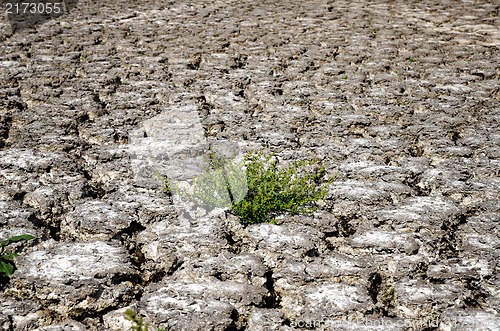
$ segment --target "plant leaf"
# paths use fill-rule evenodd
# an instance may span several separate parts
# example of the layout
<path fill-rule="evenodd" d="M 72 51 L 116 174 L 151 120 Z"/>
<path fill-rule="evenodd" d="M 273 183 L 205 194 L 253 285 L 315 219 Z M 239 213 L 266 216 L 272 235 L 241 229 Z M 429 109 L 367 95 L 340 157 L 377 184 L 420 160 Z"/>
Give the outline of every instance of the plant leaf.
<path fill-rule="evenodd" d="M 12 237 L 7 239 L 0 242 L 0 246 L 4 247 L 13 243 L 26 240 L 34 239 L 35 237 L 31 235 L 25 234 L 21 235 Z"/>
<path fill-rule="evenodd" d="M 0 255 L 0 260 L 7 261 L 11 261 L 13 262 L 15 257 L 19 255 L 16 253 L 8 253 L 10 254 Z"/>
<path fill-rule="evenodd" d="M 2 273 L 9 277 L 13 274 L 14 270 L 14 268 L 12 264 L 3 262 L 0 261 L 0 273 Z"/>

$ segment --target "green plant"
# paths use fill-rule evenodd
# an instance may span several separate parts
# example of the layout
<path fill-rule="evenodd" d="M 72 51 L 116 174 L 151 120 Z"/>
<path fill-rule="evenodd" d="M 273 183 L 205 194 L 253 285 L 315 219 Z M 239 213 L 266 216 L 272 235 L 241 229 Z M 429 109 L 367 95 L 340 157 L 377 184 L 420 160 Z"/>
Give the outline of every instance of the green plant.
<path fill-rule="evenodd" d="M 247 153 L 243 161 L 237 163 L 235 157 L 225 158 L 212 150 L 210 150 L 207 160 L 207 165 L 202 175 L 195 179 L 191 190 L 175 187 L 171 189 L 183 198 L 203 207 L 230 209 L 232 213 L 240 218 L 242 222 L 249 224 L 267 222 L 273 222 L 277 216 L 285 214 L 295 215 L 302 214 L 310 215 L 317 209 L 316 202 L 326 197 L 329 185 L 336 177 L 325 180 L 326 170 L 318 160 L 307 160 L 295 161 L 284 167 L 278 165 L 278 161 L 274 155 L 264 157 L 262 151 Z M 163 177 L 162 181 L 166 190 L 170 191 L 171 187 Z"/>
<path fill-rule="evenodd" d="M 229 208 L 244 198 L 247 191 L 247 184 L 245 172 L 243 171 L 244 162 L 236 162 L 235 157 L 230 158 L 226 158 L 218 154 L 211 149 L 206 160 L 206 165 L 202 175 L 194 179 L 192 192 L 189 192 L 185 189 L 176 188 L 175 192 L 180 194 L 183 198 L 209 209 L 218 208 Z"/>
<path fill-rule="evenodd" d="M 392 287 L 387 288 L 385 292 L 383 294 L 381 300 L 383 305 L 384 305 L 387 307 L 395 307 L 397 295 L 396 296 L 395 288 L 391 286 Z"/>
<path fill-rule="evenodd" d="M 165 191 L 169 196 L 172 194 L 172 190 L 169 182 L 167 178 L 161 175 L 159 171 L 155 169 L 153 171 L 154 176 L 160 181 Z"/>
<path fill-rule="evenodd" d="M 148 331 L 149 329 L 149 324 L 148 324 L 143 321 L 143 317 L 141 316 L 136 312 L 128 308 L 125 312 L 125 318 L 130 321 L 131 321 L 133 325 L 132 328 L 133 331 Z M 160 328 L 158 328 L 157 331 L 168 331 L 168 329 Z"/>
<path fill-rule="evenodd" d="M 14 258 L 19 255 L 14 252 L 8 253 L 4 253 L 5 248 L 10 245 L 17 242 L 29 240 L 36 237 L 26 234 L 22 234 L 24 235 L 14 236 L 0 242 L 0 276 L 9 277 L 13 274 L 15 267 Z"/>
<path fill-rule="evenodd" d="M 253 152 L 248 153 L 245 158 L 247 184 L 248 190 L 247 195 L 240 201 L 234 204 L 231 209 L 233 213 L 241 218 L 247 224 L 266 222 L 273 222 L 277 216 L 285 214 L 295 215 L 302 214 L 310 215 L 317 209 L 316 202 L 326 197 L 329 184 L 334 180 L 335 176 L 327 180 L 324 179 L 326 173 L 325 166 L 322 166 L 318 160 L 307 160 L 295 161 L 287 166 L 280 167 L 274 155 L 263 157 L 262 151 L 257 153 Z"/>

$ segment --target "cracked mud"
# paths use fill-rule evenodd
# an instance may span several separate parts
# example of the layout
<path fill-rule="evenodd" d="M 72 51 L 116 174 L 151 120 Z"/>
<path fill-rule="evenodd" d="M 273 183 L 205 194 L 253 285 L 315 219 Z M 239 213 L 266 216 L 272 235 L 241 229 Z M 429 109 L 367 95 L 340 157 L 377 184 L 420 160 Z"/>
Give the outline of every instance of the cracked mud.
<path fill-rule="evenodd" d="M 493 1 L 246 1 L 152 1 L 136 2 L 79 0 L 68 14 L 14 31 L 7 16 L 0 17 L 0 239 L 24 233 L 35 235 L 37 239 L 18 245 L 17 269 L 9 282 L 0 285 L 0 330 L 127 330 L 123 312 L 129 307 L 141 313 L 151 325 L 177 330 L 251 331 L 266 330 L 500 330 L 499 230 L 500 214 L 500 6 Z M 283 161 L 315 157 L 325 163 L 329 174 L 339 173 L 315 216 L 285 216 L 276 224 L 259 224 L 243 227 L 234 216 L 212 214 L 190 218 L 162 188 L 153 171 L 190 177 L 197 172 L 193 162 L 208 145 L 237 147 L 242 152 L 255 148 L 273 152 Z"/>

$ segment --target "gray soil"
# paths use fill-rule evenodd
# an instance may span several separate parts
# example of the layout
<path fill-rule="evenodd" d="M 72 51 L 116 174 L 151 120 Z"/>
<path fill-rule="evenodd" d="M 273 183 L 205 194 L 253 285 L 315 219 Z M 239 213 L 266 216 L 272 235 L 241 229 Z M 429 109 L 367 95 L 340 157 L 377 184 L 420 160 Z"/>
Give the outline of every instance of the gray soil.
<path fill-rule="evenodd" d="M 500 10 L 497 1 L 353 1 L 303 0 L 269 1 L 238 0 L 139 2 L 81 0 L 71 12 L 43 24 L 13 33 L 6 16 L 0 19 L 0 239 L 28 232 L 37 239 L 17 245 L 17 269 L 11 279 L 0 286 L 0 330 L 127 330 L 122 313 L 129 307 L 141 313 L 152 326 L 186 331 L 329 330 L 500 330 L 499 224 L 500 216 Z M 244 148 L 262 148 L 286 160 L 316 157 L 326 164 L 329 175 L 339 174 L 315 216 L 283 216 L 278 223 L 242 226 L 232 214 L 189 219 L 181 216 L 170 196 L 163 191 L 143 155 L 167 153 L 162 166 L 169 165 L 169 146 L 188 151 L 207 143 L 233 142 Z M 174 139 L 159 144 L 164 135 Z M 168 122 L 174 113 L 179 122 Z"/>

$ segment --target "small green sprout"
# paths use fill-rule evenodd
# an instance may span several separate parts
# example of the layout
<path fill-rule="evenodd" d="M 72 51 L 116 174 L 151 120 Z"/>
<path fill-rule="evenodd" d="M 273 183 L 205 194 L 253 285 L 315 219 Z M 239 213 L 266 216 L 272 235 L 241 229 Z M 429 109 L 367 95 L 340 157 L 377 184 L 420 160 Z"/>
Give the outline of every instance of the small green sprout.
<path fill-rule="evenodd" d="M 130 321 L 131 321 L 133 325 L 132 328 L 133 331 L 149 331 L 149 324 L 145 323 L 142 316 L 141 316 L 136 312 L 128 308 L 125 312 L 125 318 Z M 157 331 L 168 331 L 168 329 L 160 328 L 158 328 Z"/>
<path fill-rule="evenodd" d="M 210 209 L 217 208 L 229 208 L 243 199 L 247 192 L 247 182 L 243 162 L 237 162 L 235 157 L 227 159 L 217 153 L 211 148 L 206 161 L 206 165 L 202 174 L 194 180 L 192 193 L 182 189 L 175 189 L 183 198 Z"/>
<path fill-rule="evenodd" d="M 155 177 L 159 180 L 163 187 L 163 188 L 168 195 L 170 195 L 172 194 L 172 190 L 169 182 L 167 178 L 161 175 L 159 171 L 155 169 L 153 172 Z"/>
<path fill-rule="evenodd" d="M 4 253 L 5 248 L 10 245 L 17 242 L 29 240 L 36 237 L 26 234 L 22 234 L 24 235 L 14 236 L 0 242 L 0 276 L 9 277 L 14 273 L 15 267 L 14 258 L 19 255 L 13 252 L 9 253 Z"/>
<path fill-rule="evenodd" d="M 225 158 L 210 149 L 207 165 L 203 173 L 193 181 L 190 190 L 184 188 L 174 187 L 173 191 L 182 198 L 204 208 L 224 208 L 240 218 L 243 223 L 248 224 L 267 222 L 273 223 L 276 217 L 284 214 L 295 215 L 303 214 L 310 215 L 317 209 L 316 202 L 326 197 L 328 193 L 328 187 L 336 177 L 325 179 L 326 169 L 318 160 L 303 160 L 291 162 L 288 166 L 278 165 L 278 159 L 273 155 L 264 157 L 262 151 L 247 153 L 243 161 L 237 162 L 235 157 L 231 158 Z M 164 184 L 166 190 L 170 192 L 170 185 Z"/>
<path fill-rule="evenodd" d="M 391 286 L 383 293 L 381 302 L 387 307 L 395 307 L 396 303 L 397 296 L 395 290 L 395 288 Z"/>
<path fill-rule="evenodd" d="M 324 178 L 326 174 L 326 167 L 322 165 L 315 159 L 295 161 L 284 167 L 278 165 L 278 161 L 273 154 L 264 158 L 261 151 L 257 153 L 251 152 L 246 155 L 246 172 L 248 192 L 244 199 L 232 206 L 231 211 L 247 224 L 266 222 L 273 223 L 277 216 L 286 214 L 293 215 L 305 214 L 310 216 L 317 209 L 316 202 L 326 197 L 329 192 L 328 187 L 335 180 L 335 176 L 327 180 Z"/>
<path fill-rule="evenodd" d="M 235 162 L 234 158 L 227 159 L 210 150 L 208 166 L 200 177 L 196 178 L 190 192 L 176 189 L 182 197 L 195 203 L 200 206 L 222 208 L 229 210 L 245 224 L 249 224 L 266 222 L 273 223 L 276 217 L 284 214 L 295 215 L 303 214 L 310 215 L 317 209 L 316 202 L 326 197 L 329 184 L 335 180 L 335 176 L 327 180 L 324 178 L 326 174 L 326 168 L 320 164 L 318 160 L 307 160 L 295 161 L 285 167 L 278 165 L 278 159 L 273 155 L 264 157 L 262 151 L 256 153 L 252 151 L 247 154 L 242 162 Z"/>

